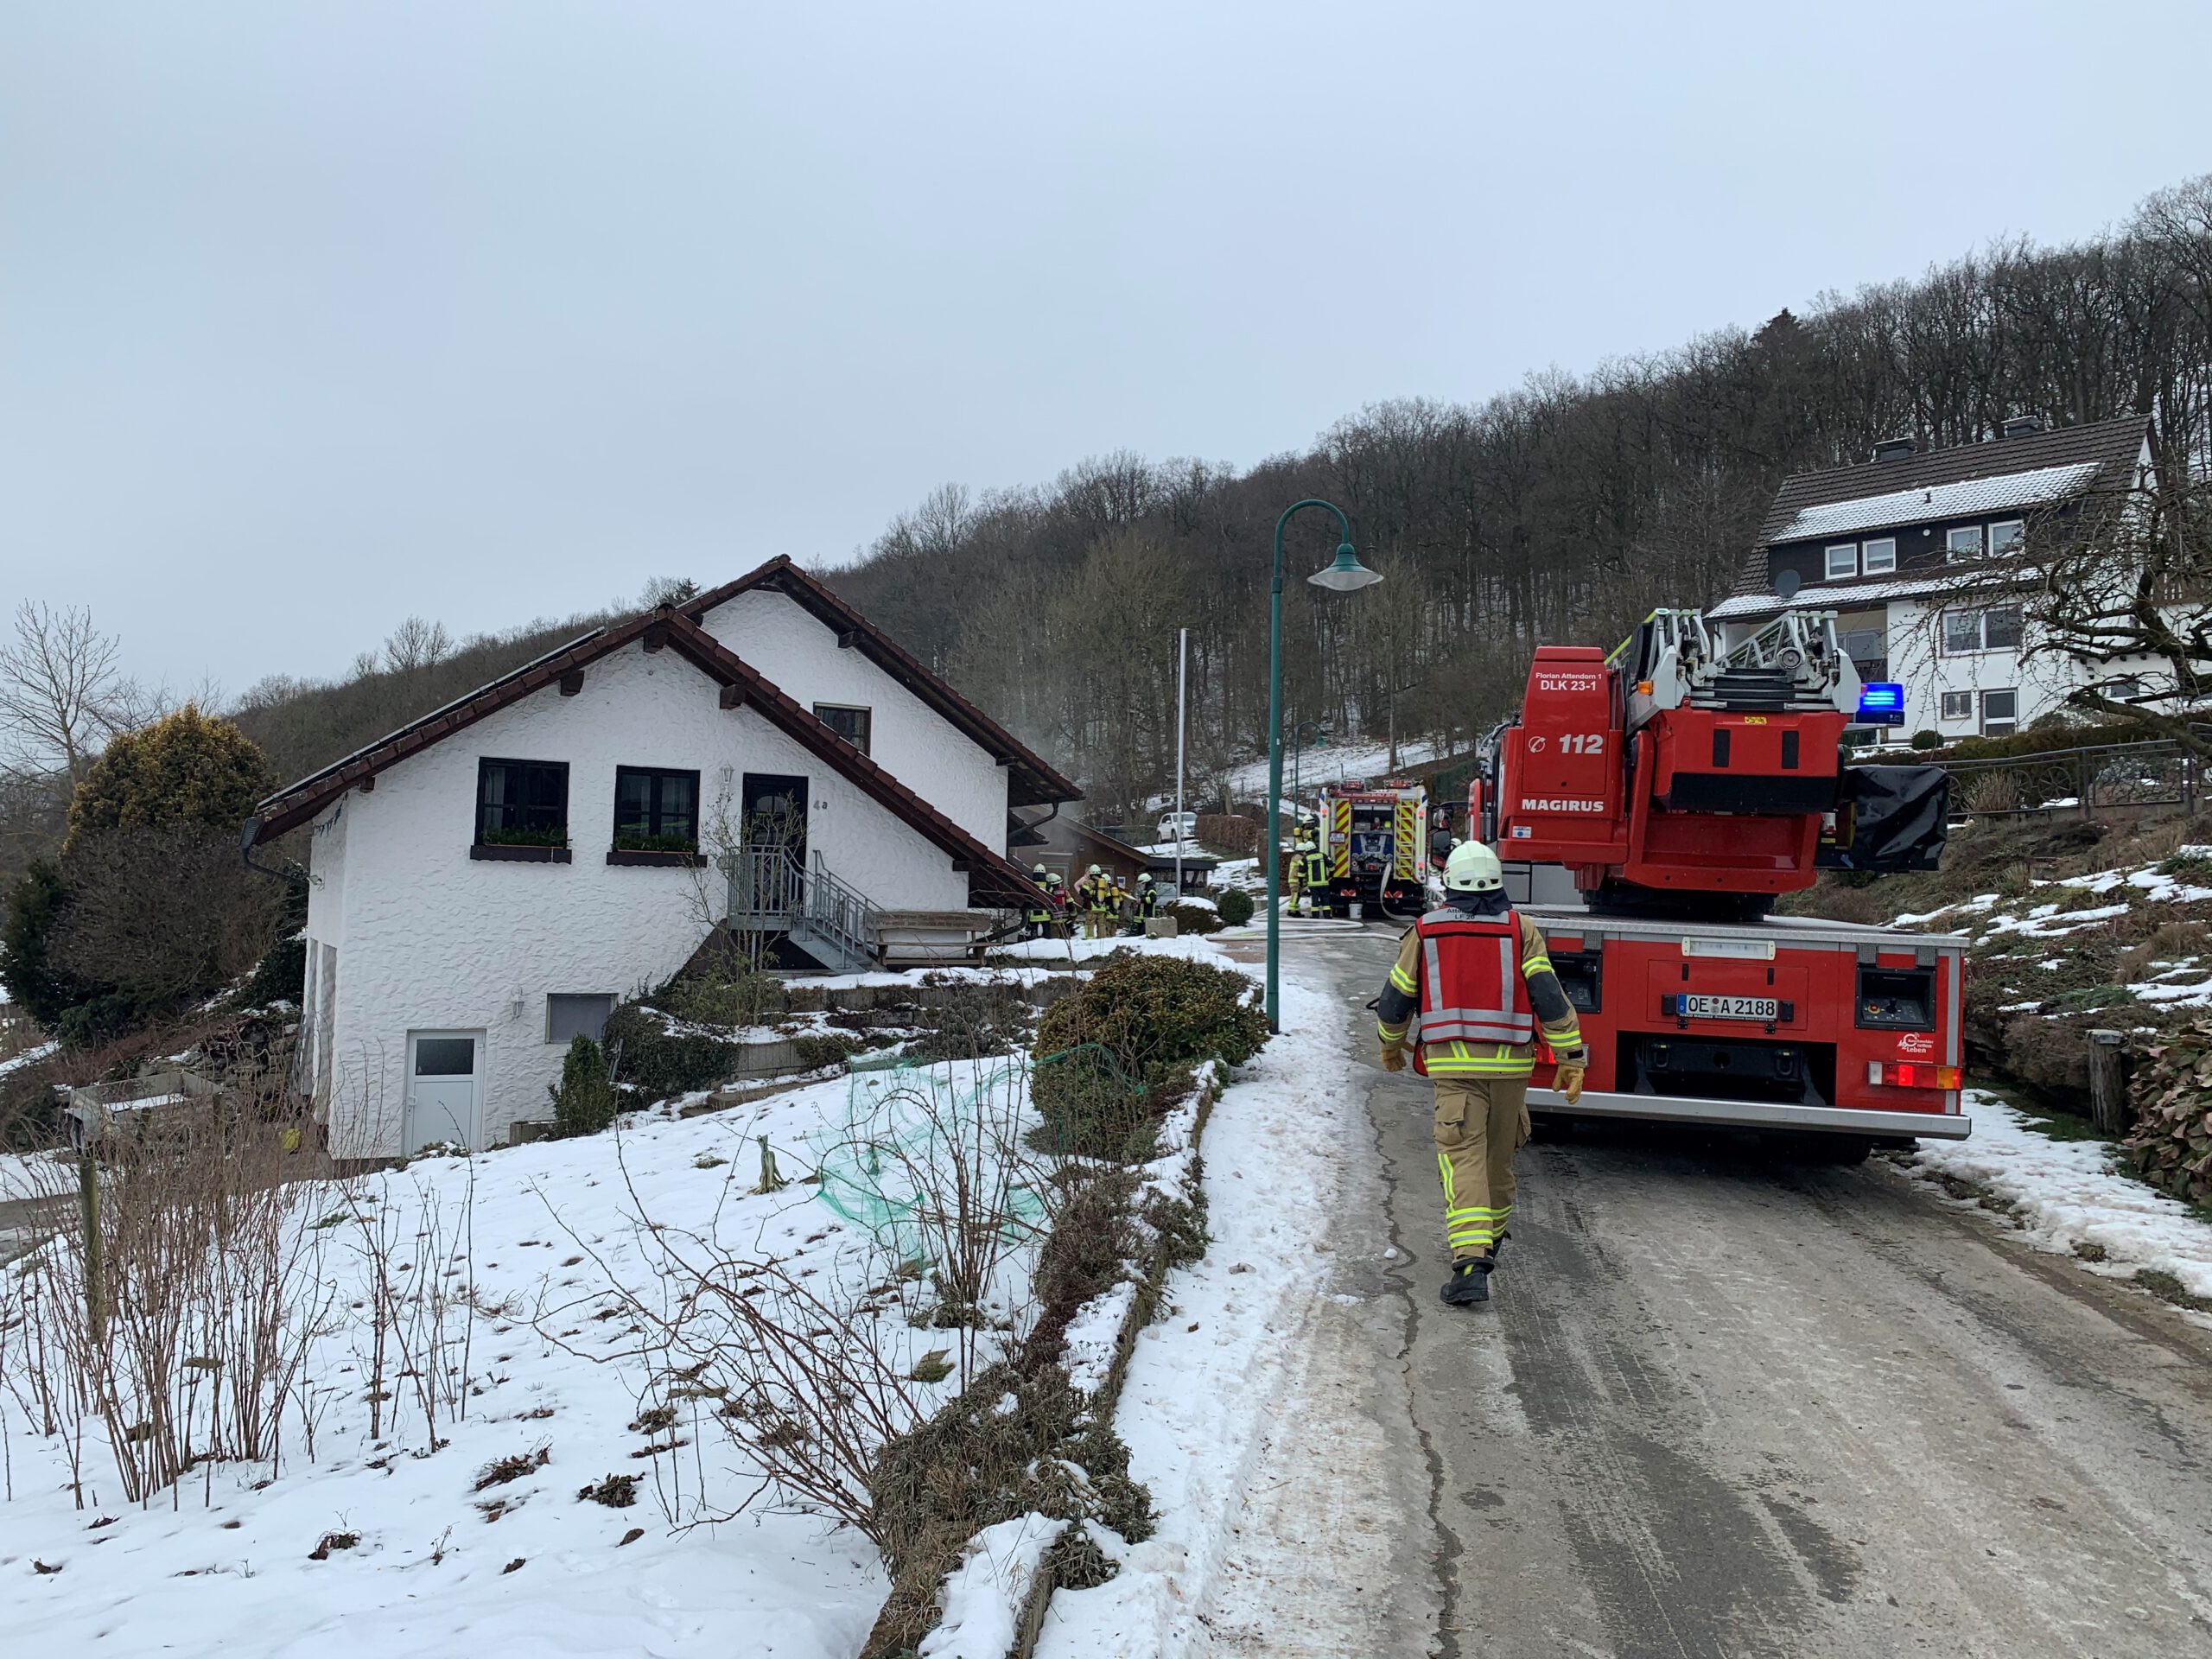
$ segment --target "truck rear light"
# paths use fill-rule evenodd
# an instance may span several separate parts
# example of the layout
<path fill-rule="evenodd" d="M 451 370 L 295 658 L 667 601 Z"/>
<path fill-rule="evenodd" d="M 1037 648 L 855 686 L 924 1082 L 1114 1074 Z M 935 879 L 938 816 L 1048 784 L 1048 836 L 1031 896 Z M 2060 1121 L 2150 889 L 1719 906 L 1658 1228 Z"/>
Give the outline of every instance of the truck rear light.
<path fill-rule="evenodd" d="M 1955 1065 L 1942 1065 L 1924 1062 L 1891 1061 L 1871 1061 L 1868 1068 L 1870 1085 L 1954 1090 L 1961 1086 L 1961 1070 Z"/>

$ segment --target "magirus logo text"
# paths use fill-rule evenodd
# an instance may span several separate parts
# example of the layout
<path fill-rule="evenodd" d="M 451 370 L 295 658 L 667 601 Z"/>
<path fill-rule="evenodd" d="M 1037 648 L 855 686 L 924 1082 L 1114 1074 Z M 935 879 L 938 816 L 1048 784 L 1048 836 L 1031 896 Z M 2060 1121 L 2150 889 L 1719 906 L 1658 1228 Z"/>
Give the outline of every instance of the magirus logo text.
<path fill-rule="evenodd" d="M 1520 804 L 1520 810 L 1525 812 L 1544 811 L 1554 812 L 1579 812 L 1599 813 L 1606 810 L 1602 800 L 1560 798 L 1524 798 Z"/>

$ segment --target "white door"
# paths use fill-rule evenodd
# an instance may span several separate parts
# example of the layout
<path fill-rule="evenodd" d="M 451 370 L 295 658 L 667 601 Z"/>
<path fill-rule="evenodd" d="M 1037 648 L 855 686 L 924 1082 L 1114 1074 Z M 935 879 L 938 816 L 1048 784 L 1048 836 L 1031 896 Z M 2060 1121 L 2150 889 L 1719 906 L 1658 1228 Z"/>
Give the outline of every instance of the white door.
<path fill-rule="evenodd" d="M 483 1040 L 481 1032 L 412 1032 L 409 1035 L 405 1121 L 402 1152 L 408 1156 L 433 1143 L 456 1142 L 475 1148 L 479 1146 Z"/>

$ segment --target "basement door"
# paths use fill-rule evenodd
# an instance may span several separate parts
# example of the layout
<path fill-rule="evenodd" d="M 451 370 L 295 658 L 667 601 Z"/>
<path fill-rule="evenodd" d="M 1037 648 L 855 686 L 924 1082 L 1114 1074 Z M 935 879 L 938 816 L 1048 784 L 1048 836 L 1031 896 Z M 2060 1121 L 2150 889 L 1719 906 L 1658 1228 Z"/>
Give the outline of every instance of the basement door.
<path fill-rule="evenodd" d="M 484 1033 L 419 1031 L 409 1033 L 402 1155 L 411 1156 L 430 1144 L 455 1141 L 474 1149 L 480 1147 L 481 1081 Z"/>

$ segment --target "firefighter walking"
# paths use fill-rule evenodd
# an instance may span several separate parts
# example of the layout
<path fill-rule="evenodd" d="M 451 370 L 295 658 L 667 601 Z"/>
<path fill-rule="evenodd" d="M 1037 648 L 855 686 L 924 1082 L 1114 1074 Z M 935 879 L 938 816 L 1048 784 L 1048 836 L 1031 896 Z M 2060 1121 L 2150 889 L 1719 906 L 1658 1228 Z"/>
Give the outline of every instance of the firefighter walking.
<path fill-rule="evenodd" d="M 1414 1067 L 1434 1084 L 1434 1133 L 1452 1268 L 1440 1297 L 1452 1306 L 1484 1302 L 1514 1203 L 1513 1156 L 1529 1134 L 1526 1097 L 1539 1030 L 1558 1059 L 1555 1086 L 1570 1104 L 1580 1099 L 1587 1058 L 1575 1014 L 1546 955 L 1546 942 L 1535 924 L 1512 910 L 1505 898 L 1500 861 L 1489 847 L 1471 840 L 1452 849 L 1445 871 L 1446 905 L 1424 915 L 1406 934 L 1377 1006 L 1382 1065 L 1391 1072 L 1403 1069 L 1410 1023 L 1420 1017 Z"/>

